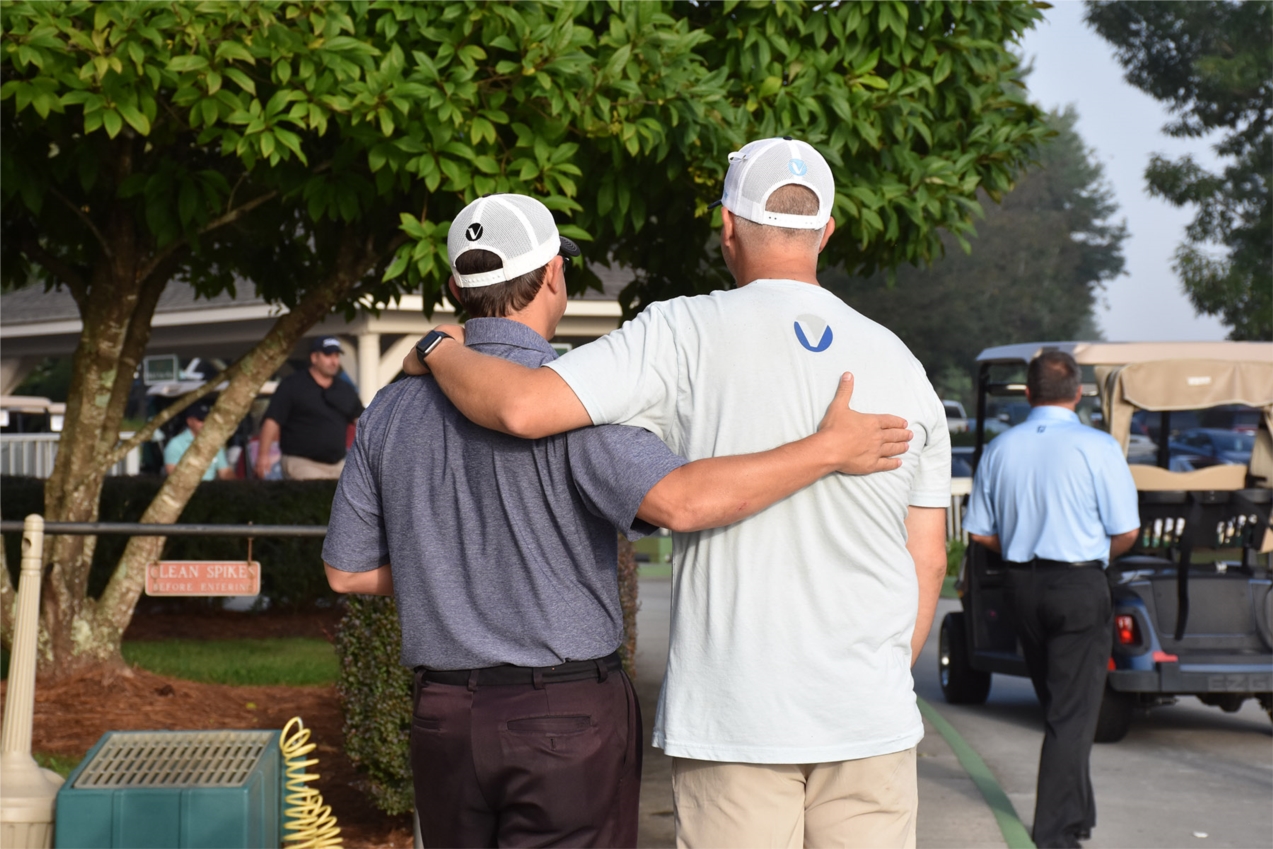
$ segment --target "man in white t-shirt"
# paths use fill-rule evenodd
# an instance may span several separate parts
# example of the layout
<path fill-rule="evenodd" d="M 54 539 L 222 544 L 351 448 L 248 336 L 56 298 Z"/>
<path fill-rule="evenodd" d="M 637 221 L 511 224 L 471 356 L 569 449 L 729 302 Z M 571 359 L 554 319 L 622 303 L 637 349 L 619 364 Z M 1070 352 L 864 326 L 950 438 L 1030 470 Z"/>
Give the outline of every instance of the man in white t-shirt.
<path fill-rule="evenodd" d="M 674 790 L 678 843 L 684 846 L 914 846 L 917 799 L 914 749 L 923 734 L 910 669 L 931 625 L 945 567 L 945 508 L 949 501 L 950 451 L 944 411 L 920 364 L 893 333 L 856 312 L 817 284 L 817 257 L 833 233 L 834 180 L 824 158 L 806 143 L 786 138 L 752 142 L 731 156 L 722 199 L 722 253 L 738 289 L 656 303 L 618 330 L 534 371 L 444 342 L 426 360 L 444 392 L 474 422 L 520 436 L 537 437 L 591 424 L 622 423 L 647 428 L 688 459 L 765 450 L 812 432 L 839 380 L 854 380 L 852 408 L 864 412 L 900 414 L 915 434 L 899 463 L 864 441 L 865 476 L 833 475 L 728 528 L 675 535 L 670 651 L 653 738 L 674 760 Z"/>

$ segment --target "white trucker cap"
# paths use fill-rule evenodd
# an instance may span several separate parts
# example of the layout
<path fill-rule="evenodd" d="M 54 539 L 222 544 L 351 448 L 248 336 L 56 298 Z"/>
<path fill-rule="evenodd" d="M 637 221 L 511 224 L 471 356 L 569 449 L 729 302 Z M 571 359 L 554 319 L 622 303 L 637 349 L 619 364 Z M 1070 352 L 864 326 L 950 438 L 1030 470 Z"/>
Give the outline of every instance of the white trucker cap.
<path fill-rule="evenodd" d="M 577 257 L 581 252 L 573 241 L 560 235 L 548 207 L 534 198 L 517 194 L 496 194 L 483 197 L 469 204 L 453 220 L 447 239 L 448 258 L 456 285 L 462 288 L 477 288 L 505 282 L 542 267 L 558 254 Z M 489 251 L 503 259 L 503 267 L 494 271 L 464 275 L 455 270 L 456 259 L 474 248 Z"/>
<path fill-rule="evenodd" d="M 825 227 L 831 216 L 835 190 L 833 174 L 825 159 L 808 143 L 787 137 L 751 141 L 740 150 L 729 154 L 729 166 L 720 203 L 732 213 L 755 223 L 793 229 L 819 230 Z M 765 206 L 773 192 L 780 187 L 793 184 L 807 187 L 817 196 L 819 203 L 817 215 L 812 216 L 785 214 L 766 211 Z"/>

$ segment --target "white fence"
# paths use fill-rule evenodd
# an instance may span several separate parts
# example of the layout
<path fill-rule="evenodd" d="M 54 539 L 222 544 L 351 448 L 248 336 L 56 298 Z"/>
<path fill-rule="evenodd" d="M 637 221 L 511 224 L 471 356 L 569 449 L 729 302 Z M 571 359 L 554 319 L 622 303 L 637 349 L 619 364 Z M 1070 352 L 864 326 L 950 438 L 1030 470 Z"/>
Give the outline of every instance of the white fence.
<path fill-rule="evenodd" d="M 35 477 L 47 479 L 51 474 L 56 456 L 60 434 L 54 433 L 36 434 L 0 434 L 0 475 Z M 137 475 L 140 471 L 140 448 L 134 448 L 125 458 L 110 468 L 108 476 Z M 129 438 L 132 433 L 123 433 L 120 437 Z"/>
<path fill-rule="evenodd" d="M 965 502 L 966 496 L 970 495 L 972 490 L 972 478 L 954 477 L 951 481 L 951 503 L 947 515 L 947 541 L 958 539 L 967 545 L 968 536 L 963 527 L 963 518 L 966 507 Z"/>

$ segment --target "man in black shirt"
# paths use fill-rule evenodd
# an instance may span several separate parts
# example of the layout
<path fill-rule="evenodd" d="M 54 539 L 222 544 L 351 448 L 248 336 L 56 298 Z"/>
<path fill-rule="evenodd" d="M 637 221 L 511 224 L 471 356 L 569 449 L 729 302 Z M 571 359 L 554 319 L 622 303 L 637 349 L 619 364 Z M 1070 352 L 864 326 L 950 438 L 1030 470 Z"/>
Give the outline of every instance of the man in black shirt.
<path fill-rule="evenodd" d="M 337 479 L 344 467 L 347 428 L 364 410 L 353 385 L 338 377 L 341 369 L 340 355 L 343 351 L 338 339 L 329 336 L 316 338 L 311 347 L 310 368 L 292 374 L 280 382 L 267 409 L 262 423 L 256 467 L 257 476 L 265 479 L 271 468 L 270 452 L 275 442 L 279 442 L 283 476 L 288 479 Z"/>

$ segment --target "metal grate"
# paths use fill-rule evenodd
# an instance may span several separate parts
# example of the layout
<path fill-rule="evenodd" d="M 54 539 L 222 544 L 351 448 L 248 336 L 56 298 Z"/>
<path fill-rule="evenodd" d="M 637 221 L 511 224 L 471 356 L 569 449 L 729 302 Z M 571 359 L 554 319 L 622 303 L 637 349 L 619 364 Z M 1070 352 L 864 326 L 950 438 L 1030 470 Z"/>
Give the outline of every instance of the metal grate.
<path fill-rule="evenodd" d="M 192 731 L 188 732 L 115 732 L 103 745 L 75 782 L 75 788 L 142 787 L 236 787 L 242 785 L 256 767 L 272 738 L 271 731 Z"/>

